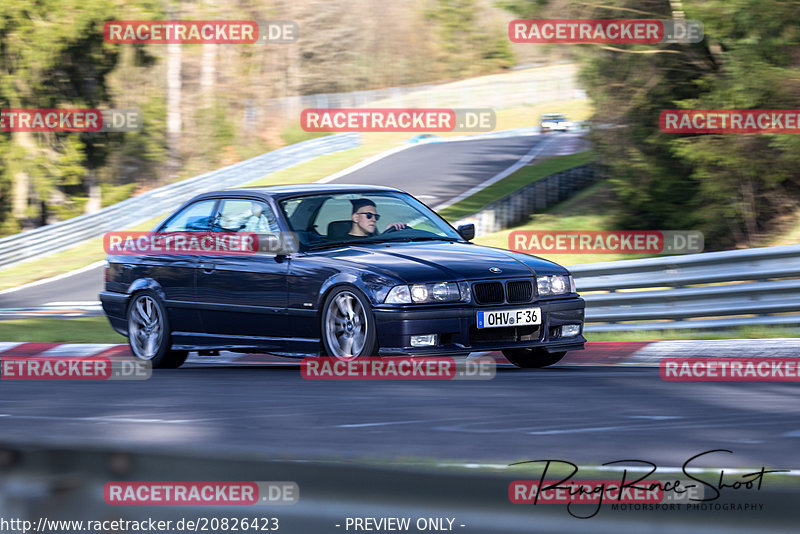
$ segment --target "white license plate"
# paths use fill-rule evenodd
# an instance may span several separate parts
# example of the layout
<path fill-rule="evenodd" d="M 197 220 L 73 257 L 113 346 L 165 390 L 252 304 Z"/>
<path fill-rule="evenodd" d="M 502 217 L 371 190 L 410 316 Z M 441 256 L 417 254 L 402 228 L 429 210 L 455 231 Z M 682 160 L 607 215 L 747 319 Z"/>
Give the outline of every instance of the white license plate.
<path fill-rule="evenodd" d="M 535 308 L 527 308 L 496 310 L 477 311 L 477 328 L 489 328 L 513 326 L 537 325 L 541 324 L 541 309 L 537 307 Z"/>

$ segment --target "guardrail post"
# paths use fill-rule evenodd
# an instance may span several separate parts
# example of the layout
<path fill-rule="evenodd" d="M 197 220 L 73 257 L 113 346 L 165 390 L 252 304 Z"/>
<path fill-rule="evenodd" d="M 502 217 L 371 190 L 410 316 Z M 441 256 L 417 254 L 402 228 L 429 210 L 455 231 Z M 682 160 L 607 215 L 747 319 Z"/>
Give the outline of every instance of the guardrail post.
<path fill-rule="evenodd" d="M 537 181 L 534 185 L 534 210 L 539 213 L 545 209 L 547 204 L 546 197 L 546 183 L 545 179 Z"/>

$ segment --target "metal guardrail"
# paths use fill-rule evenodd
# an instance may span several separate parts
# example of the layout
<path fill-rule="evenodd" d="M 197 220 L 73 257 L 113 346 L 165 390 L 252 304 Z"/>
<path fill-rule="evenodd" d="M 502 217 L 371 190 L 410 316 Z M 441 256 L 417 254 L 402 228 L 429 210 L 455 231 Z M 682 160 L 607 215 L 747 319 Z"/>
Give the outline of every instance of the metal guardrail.
<path fill-rule="evenodd" d="M 246 184 L 271 173 L 279 171 L 309 160 L 315 157 L 357 147 L 361 143 L 359 134 L 348 133 L 317 138 L 292 145 L 210 172 L 155 189 L 105 208 L 91 214 L 87 214 L 0 239 L 0 268 L 34 257 L 67 249 L 89 239 L 101 236 L 108 231 L 118 230 L 139 224 L 169 211 L 203 190 L 222 189 Z"/>
<path fill-rule="evenodd" d="M 529 219 L 532 213 L 542 212 L 549 207 L 571 197 L 578 192 L 599 180 L 601 172 L 592 164 L 583 164 L 542 178 L 489 204 L 478 212 L 454 223 L 455 226 L 471 223 L 475 224 L 476 236 L 488 234 L 521 224 Z"/>
<path fill-rule="evenodd" d="M 586 330 L 594 332 L 634 330 L 697 329 L 761 325 L 777 325 L 800 326 L 800 245 L 783 246 L 588 264 L 569 267 L 575 278 L 578 290 L 586 300 Z"/>
<path fill-rule="evenodd" d="M 245 114 L 249 123 L 242 126 L 254 126 L 268 116 L 281 116 L 286 119 L 296 120 L 301 110 L 308 108 L 395 107 L 418 108 L 466 108 L 487 107 L 497 110 L 528 105 L 539 105 L 552 102 L 554 107 L 550 111 L 561 111 L 559 103 L 573 99 L 586 99 L 586 94 L 577 81 L 577 65 L 565 64 L 548 69 L 532 68 L 505 74 L 451 82 L 405 86 L 350 92 L 288 96 L 271 99 L 248 108 Z"/>

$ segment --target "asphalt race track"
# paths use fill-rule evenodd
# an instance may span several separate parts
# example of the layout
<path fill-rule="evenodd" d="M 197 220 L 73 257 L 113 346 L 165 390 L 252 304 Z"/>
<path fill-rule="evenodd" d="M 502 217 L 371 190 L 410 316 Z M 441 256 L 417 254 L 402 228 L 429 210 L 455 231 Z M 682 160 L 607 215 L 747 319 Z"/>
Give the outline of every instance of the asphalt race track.
<path fill-rule="evenodd" d="M 429 206 L 439 205 L 480 184 L 509 167 L 542 143 L 552 138 L 535 135 L 519 137 L 424 143 L 388 156 L 336 179 L 331 183 L 374 185 L 381 185 L 400 188 L 414 195 Z"/>
<path fill-rule="evenodd" d="M 559 459 L 585 465 L 624 459 L 646 460 L 661 466 L 680 466 L 691 456 L 712 449 L 730 449 L 734 454 L 719 453 L 698 464 L 726 468 L 772 466 L 779 469 L 796 467 L 800 442 L 800 390 L 795 383 L 745 382 L 664 382 L 655 367 L 628 368 L 587 365 L 563 365 L 541 370 L 522 370 L 501 367 L 492 381 L 313 381 L 302 379 L 297 365 L 232 367 L 205 364 L 170 370 L 156 370 L 151 380 L 101 383 L 48 381 L 18 382 L 3 381 L 0 390 L 0 419 L 5 440 L 79 446 L 117 446 L 135 450 L 197 450 L 210 453 L 247 451 L 280 459 L 376 458 L 435 459 L 445 462 L 505 464 L 526 459 Z"/>
<path fill-rule="evenodd" d="M 44 306 L 53 302 L 89 302 L 98 300 L 98 294 L 103 288 L 103 271 L 104 267 L 101 265 L 92 269 L 77 273 L 61 279 L 50 282 L 32 286 L 16 291 L 0 294 L 0 308 L 15 308 Z"/>

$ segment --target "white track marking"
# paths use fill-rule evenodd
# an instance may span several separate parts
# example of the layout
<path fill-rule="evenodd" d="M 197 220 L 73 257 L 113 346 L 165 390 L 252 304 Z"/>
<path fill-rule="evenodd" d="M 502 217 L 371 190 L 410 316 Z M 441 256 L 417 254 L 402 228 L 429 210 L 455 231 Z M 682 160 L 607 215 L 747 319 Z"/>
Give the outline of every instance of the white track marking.
<path fill-rule="evenodd" d="M 542 152 L 550 145 L 554 137 L 551 137 L 542 141 L 531 149 L 530 151 L 509 167 L 478 185 L 473 187 L 465 192 L 433 208 L 437 212 L 441 211 L 449 206 L 469 197 L 491 185 L 503 179 L 512 174 L 521 168 L 529 164 Z"/>
<path fill-rule="evenodd" d="M 430 422 L 427 420 L 408 420 L 406 421 L 402 421 L 380 422 L 374 423 L 352 424 L 336 425 L 336 428 L 356 428 L 375 427 L 382 426 L 397 425 Z"/>
<path fill-rule="evenodd" d="M 108 416 L 84 417 L 37 416 L 29 415 L 0 414 L 0 417 L 16 419 L 41 420 L 82 422 L 89 421 L 109 423 L 147 423 L 170 424 L 175 424 L 194 423 L 211 421 L 214 419 L 171 419 L 143 418 Z"/>
<path fill-rule="evenodd" d="M 116 346 L 116 344 L 99 344 L 77 343 L 65 343 L 47 350 L 39 354 L 38 357 L 85 357 L 94 355 Z"/>
<path fill-rule="evenodd" d="M 48 278 L 29 283 L 0 291 L 0 295 L 9 293 L 21 290 L 56 281 L 75 275 L 97 268 L 105 264 L 107 260 L 102 260 L 76 270 L 61 274 Z"/>
<path fill-rule="evenodd" d="M 71 302 L 48 302 L 42 306 L 47 306 L 76 307 L 94 307 L 101 306 L 101 301 L 75 301 Z"/>
<path fill-rule="evenodd" d="M 314 182 L 323 184 L 328 183 L 340 178 L 387 157 L 417 145 L 403 145 L 368 158 L 347 168 Z"/>

